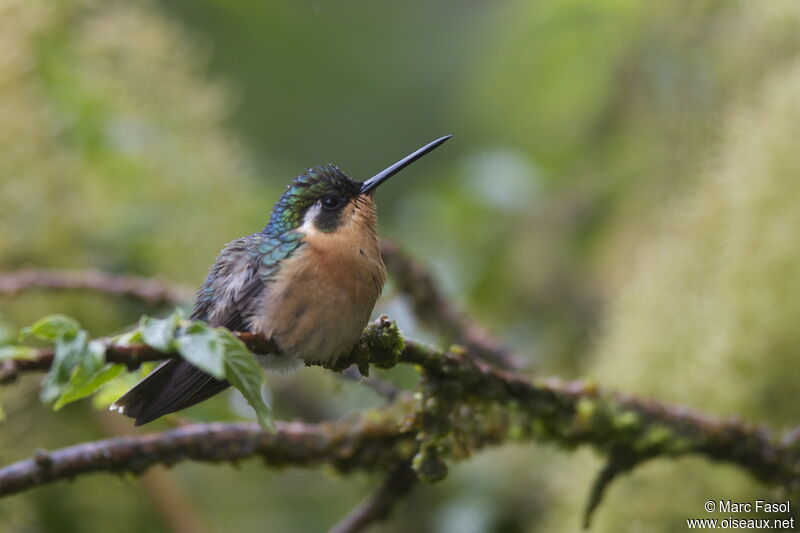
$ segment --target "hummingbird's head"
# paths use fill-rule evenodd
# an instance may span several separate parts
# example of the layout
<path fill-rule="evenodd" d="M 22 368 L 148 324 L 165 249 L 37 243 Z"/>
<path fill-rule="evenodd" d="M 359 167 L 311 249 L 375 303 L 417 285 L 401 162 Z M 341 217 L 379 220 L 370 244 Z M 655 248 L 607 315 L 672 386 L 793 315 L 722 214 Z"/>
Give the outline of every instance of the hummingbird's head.
<path fill-rule="evenodd" d="M 334 165 L 314 167 L 293 179 L 280 199 L 273 208 L 268 229 L 275 232 L 282 232 L 296 229 L 302 226 L 324 232 L 332 232 L 345 223 L 354 213 L 362 184 L 350 178 Z"/>
<path fill-rule="evenodd" d="M 416 160 L 444 143 L 451 136 L 445 136 L 426 145 L 364 182 L 353 180 L 334 165 L 313 167 L 294 179 L 274 207 L 266 231 L 280 233 L 304 227 L 305 231 L 332 233 L 344 228 L 357 226 L 374 232 L 376 216 L 376 210 L 372 196 L 379 185 Z"/>

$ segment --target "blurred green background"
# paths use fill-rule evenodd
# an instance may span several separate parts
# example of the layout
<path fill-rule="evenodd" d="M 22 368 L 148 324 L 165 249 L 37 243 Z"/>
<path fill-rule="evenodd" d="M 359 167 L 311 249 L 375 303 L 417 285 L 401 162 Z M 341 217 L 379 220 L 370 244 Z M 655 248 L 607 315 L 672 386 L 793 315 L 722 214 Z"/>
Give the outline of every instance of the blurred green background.
<path fill-rule="evenodd" d="M 331 162 L 361 180 L 425 142 L 450 132 L 454 140 L 398 177 L 378 193 L 381 229 L 432 269 L 449 296 L 526 358 L 529 374 L 595 378 L 604 386 L 783 428 L 797 425 L 800 330 L 800 149 L 800 4 L 793 0 L 743 1 L 528 0 L 409 2 L 189 0 L 143 1 L 87 0 L 0 0 L 0 270 L 28 267 L 91 268 L 150 276 L 197 286 L 223 243 L 259 229 L 288 180 L 310 165 Z M 250 460 L 237 467 L 187 464 L 137 480 L 100 474 L 35 490 L 0 502 L 3 532 L 320 531 L 334 524 L 377 482 L 367 476 L 341 478 L 319 471 L 271 471 Z M 588 488 L 603 460 L 587 449 L 569 453 L 533 443 L 489 450 L 453 468 L 445 482 L 416 490 L 378 530 L 450 532 L 578 531 Z M 731 467 L 686 459 L 648 463 L 614 485 L 595 517 L 593 531 L 684 531 L 686 517 L 706 517 L 701 505 L 709 498 L 742 501 L 782 497 Z M 28 456 L 34 448 L 63 446 L 127 430 L 127 421 L 107 417 L 82 401 L 54 414 L 37 401 L 38 378 L 32 376 L 0 391 L 8 418 L 0 427 L 0 458 L 4 464 Z M 73 315 L 96 336 L 121 331 L 145 313 L 167 312 L 96 295 L 33 292 L 0 298 L 0 318 L 10 329 L 55 311 Z M 320 421 L 381 403 L 371 391 L 308 368 L 295 375 L 270 378 L 278 417 Z M 436 341 L 389 286 L 376 312 L 389 312 L 409 336 Z M 194 420 L 250 417 L 248 410 L 233 392 L 186 412 Z M 398 371 L 388 378 L 413 385 L 413 372 Z"/>

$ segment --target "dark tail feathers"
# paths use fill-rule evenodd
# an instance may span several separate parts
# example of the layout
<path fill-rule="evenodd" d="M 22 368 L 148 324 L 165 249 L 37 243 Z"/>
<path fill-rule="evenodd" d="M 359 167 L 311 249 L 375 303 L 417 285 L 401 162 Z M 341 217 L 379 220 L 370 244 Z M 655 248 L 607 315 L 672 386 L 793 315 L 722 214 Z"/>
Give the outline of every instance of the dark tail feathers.
<path fill-rule="evenodd" d="M 219 380 L 195 367 L 184 360 L 175 359 L 163 363 L 142 381 L 115 402 L 110 408 L 124 415 L 135 419 L 136 426 L 147 423 L 164 415 L 190 407 L 226 389 L 229 385 L 228 381 Z"/>

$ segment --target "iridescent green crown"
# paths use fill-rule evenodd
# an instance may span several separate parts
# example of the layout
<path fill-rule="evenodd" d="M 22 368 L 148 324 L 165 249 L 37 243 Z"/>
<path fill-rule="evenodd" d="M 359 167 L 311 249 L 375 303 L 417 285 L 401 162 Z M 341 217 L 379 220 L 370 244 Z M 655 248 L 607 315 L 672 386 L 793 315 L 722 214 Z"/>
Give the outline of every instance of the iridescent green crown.
<path fill-rule="evenodd" d="M 293 179 L 280 199 L 273 207 L 270 219 L 264 231 L 270 234 L 279 234 L 295 229 L 301 225 L 304 211 L 327 193 L 334 193 L 349 196 L 355 196 L 360 192 L 361 183 L 350 178 L 337 167 L 332 165 L 314 167 Z"/>

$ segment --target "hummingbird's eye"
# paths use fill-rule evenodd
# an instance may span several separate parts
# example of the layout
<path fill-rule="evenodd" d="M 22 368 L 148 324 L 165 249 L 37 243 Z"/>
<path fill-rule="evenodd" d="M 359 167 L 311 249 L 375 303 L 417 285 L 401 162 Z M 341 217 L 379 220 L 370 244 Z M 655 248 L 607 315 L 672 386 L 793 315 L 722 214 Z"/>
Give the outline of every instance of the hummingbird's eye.
<path fill-rule="evenodd" d="M 323 208 L 330 210 L 338 209 L 343 205 L 343 201 L 341 198 L 333 196 L 326 196 L 321 199 L 321 204 Z"/>

